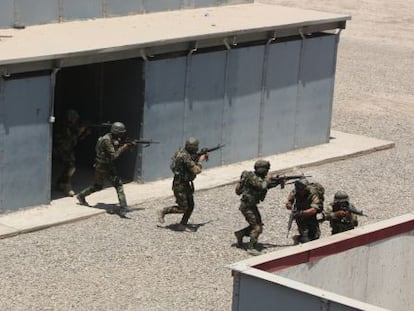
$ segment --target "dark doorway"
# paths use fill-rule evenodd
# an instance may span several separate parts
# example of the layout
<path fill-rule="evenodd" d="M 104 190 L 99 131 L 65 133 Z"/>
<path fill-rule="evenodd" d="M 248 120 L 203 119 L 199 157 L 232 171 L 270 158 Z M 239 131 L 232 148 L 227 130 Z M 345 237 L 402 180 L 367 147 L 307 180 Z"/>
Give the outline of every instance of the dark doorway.
<path fill-rule="evenodd" d="M 79 140 L 75 151 L 77 168 L 72 181 L 73 189 L 76 193 L 93 181 L 93 164 L 95 156 L 95 147 L 98 137 L 111 130 L 109 126 L 96 126 L 103 123 L 111 123 L 117 121 L 123 122 L 127 129 L 127 136 L 139 139 L 141 127 L 144 97 L 143 68 L 141 59 L 129 59 L 125 60 L 72 67 L 62 68 L 56 76 L 55 99 L 55 109 L 56 123 L 64 117 L 67 110 L 72 108 L 80 114 L 80 123 L 89 125 L 88 134 Z M 139 179 L 140 158 L 138 149 L 134 148 L 128 151 L 117 160 L 117 166 L 123 182 L 128 182 Z M 58 160 L 53 158 L 52 177 L 52 189 L 55 189 L 55 184 L 62 168 Z M 52 199 L 61 196 L 60 192 L 52 192 Z"/>

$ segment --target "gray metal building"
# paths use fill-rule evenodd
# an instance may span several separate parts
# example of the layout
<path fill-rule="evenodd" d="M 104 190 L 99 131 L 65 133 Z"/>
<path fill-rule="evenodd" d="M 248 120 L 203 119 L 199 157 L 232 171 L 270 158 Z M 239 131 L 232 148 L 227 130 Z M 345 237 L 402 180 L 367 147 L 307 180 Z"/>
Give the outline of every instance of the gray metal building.
<path fill-rule="evenodd" d="M 47 203 L 51 201 L 53 181 L 57 168 L 52 160 L 53 123 L 67 108 L 75 108 L 80 112 L 82 119 L 97 122 L 121 120 L 126 124 L 129 136 L 157 139 L 161 144 L 135 150 L 120 159 L 119 166 L 124 181 L 150 181 L 170 176 L 169 165 L 171 155 L 190 136 L 196 136 L 204 147 L 221 143 L 227 146 L 211 156 L 208 167 L 216 166 L 329 142 L 337 49 L 340 31 L 345 27 L 348 16 L 240 1 L 123 1 L 81 1 L 47 0 L 33 2 L 16 0 L 0 4 L 0 52 L 0 212 Z M 81 184 L 82 171 L 91 171 L 97 133 L 79 144 L 77 152 L 78 170 L 74 183 Z"/>

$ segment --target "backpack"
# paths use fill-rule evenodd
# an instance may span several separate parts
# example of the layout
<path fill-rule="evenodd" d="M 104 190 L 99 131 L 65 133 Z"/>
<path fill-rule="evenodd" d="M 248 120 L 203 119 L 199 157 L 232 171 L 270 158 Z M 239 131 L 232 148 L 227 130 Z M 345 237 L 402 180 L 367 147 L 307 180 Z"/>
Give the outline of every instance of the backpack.
<path fill-rule="evenodd" d="M 322 206 L 323 208 L 324 199 L 325 189 L 320 183 L 316 182 L 310 182 L 309 184 L 309 188 L 313 189 L 313 191 L 315 191 L 318 196 Z"/>
<path fill-rule="evenodd" d="M 177 157 L 180 152 L 180 150 L 177 150 L 173 155 L 171 159 L 170 166 L 170 168 L 174 175 L 176 175 L 180 174 L 180 168 L 178 162 L 179 162 Z"/>
<path fill-rule="evenodd" d="M 239 180 L 236 185 L 235 190 L 236 195 L 241 195 L 243 192 L 248 175 L 253 173 L 248 171 L 243 171 L 241 175 Z"/>

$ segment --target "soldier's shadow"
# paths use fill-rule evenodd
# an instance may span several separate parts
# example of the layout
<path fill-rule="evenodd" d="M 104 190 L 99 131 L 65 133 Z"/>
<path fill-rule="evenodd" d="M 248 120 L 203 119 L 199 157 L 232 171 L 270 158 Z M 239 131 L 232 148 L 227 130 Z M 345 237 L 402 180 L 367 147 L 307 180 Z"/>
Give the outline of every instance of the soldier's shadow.
<path fill-rule="evenodd" d="M 289 246 L 291 245 L 280 244 L 264 243 L 259 243 L 261 242 L 257 243 L 255 248 L 259 251 L 262 251 L 266 249 L 275 248 Z M 242 247 L 239 247 L 237 243 L 235 243 L 231 244 L 231 247 L 234 247 L 247 250 L 245 249 L 247 249 L 248 242 L 244 242 Z"/>
<path fill-rule="evenodd" d="M 210 220 L 208 221 L 203 223 L 195 224 L 187 224 L 184 229 L 177 223 L 164 226 L 156 225 L 160 228 L 167 229 L 178 232 L 197 232 L 199 229 L 201 227 L 212 222 L 212 220 Z"/>
<path fill-rule="evenodd" d="M 121 215 L 117 214 L 118 206 L 117 204 L 111 204 L 99 202 L 93 206 L 90 207 L 94 208 L 101 209 L 106 211 L 107 214 L 116 215 L 124 219 L 131 219 L 131 218 L 127 216 L 130 212 L 138 211 L 140 210 L 144 210 L 144 208 L 132 207 L 128 208 L 129 210 L 126 216 L 119 216 Z"/>

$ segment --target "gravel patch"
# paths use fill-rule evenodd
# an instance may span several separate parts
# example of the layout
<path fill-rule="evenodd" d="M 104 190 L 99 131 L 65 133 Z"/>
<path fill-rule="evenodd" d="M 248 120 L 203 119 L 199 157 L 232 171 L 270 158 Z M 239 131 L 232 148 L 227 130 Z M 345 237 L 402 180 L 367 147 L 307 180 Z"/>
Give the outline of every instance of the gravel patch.
<path fill-rule="evenodd" d="M 234 231 L 245 226 L 245 221 L 238 209 L 239 199 L 234 193 L 234 184 L 195 193 L 196 208 L 190 221 L 194 226 L 195 232 L 176 232 L 173 225 L 181 218 L 177 215 L 166 215 L 166 227 L 157 227 L 155 210 L 173 204 L 172 196 L 138 205 L 129 215 L 130 219 L 121 219 L 117 216 L 105 214 L 82 221 L 11 238 L 0 240 L 1 254 L 0 305 L 3 310 L 231 310 L 232 278 L 227 265 L 249 257 L 245 252 L 234 247 Z M 360 217 L 360 226 L 412 212 L 414 175 L 413 159 L 414 107 L 414 40 L 408 29 L 411 22 L 398 17 L 407 15 L 406 2 L 396 0 L 391 11 L 384 0 L 347 1 L 347 7 L 341 7 L 343 1 L 311 1 L 305 3 L 298 1 L 265 1 L 335 12 L 355 14 L 356 18 L 349 22 L 349 29 L 343 31 L 339 49 L 332 127 L 336 130 L 394 141 L 395 148 L 307 169 L 296 173 L 305 173 L 325 186 L 327 201 L 331 200 L 338 188 L 347 191 L 356 207 L 362 209 L 370 217 Z M 260 240 L 265 254 L 292 245 L 292 241 L 286 237 L 288 213 L 283 206 L 291 187 L 271 190 L 260 208 L 265 226 Z M 322 224 L 322 238 L 330 235 L 328 224 Z M 384 16 L 391 20 L 393 16 L 398 22 L 383 24 Z M 366 37 L 370 28 L 377 30 L 371 37 Z M 297 231 L 293 225 L 291 235 Z"/>

